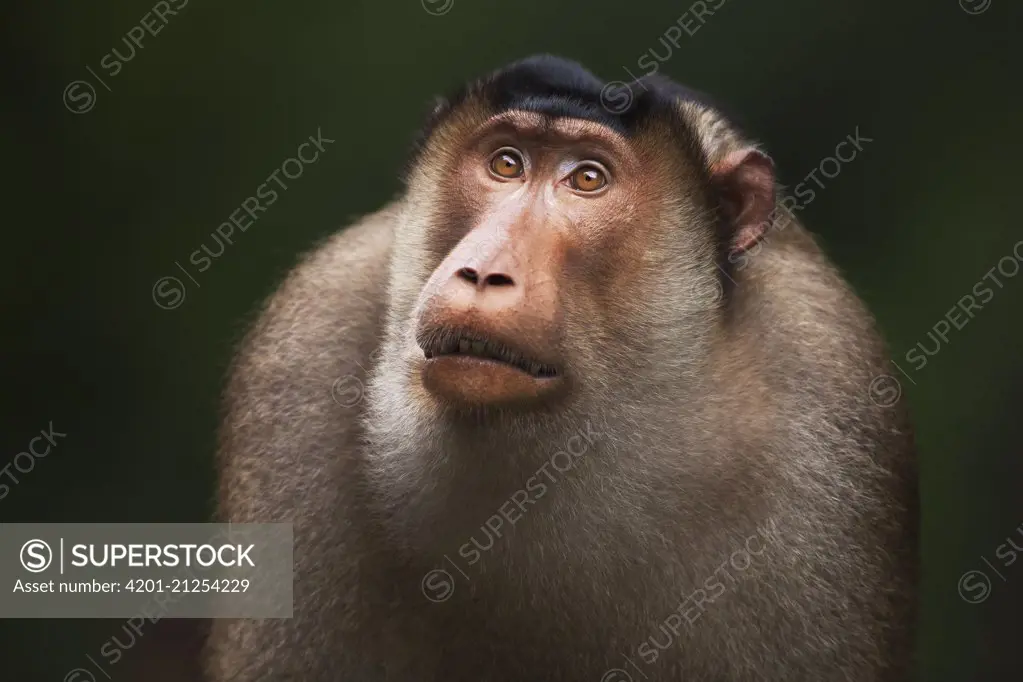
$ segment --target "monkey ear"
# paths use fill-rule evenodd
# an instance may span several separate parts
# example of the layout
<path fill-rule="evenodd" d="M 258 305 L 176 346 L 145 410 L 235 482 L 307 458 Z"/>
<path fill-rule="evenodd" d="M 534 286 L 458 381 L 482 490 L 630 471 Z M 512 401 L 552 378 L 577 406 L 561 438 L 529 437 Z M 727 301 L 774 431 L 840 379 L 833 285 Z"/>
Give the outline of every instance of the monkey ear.
<path fill-rule="evenodd" d="M 775 178 L 773 161 L 761 151 L 750 148 L 744 148 L 728 154 L 711 168 L 712 181 L 718 189 L 725 221 L 729 225 L 730 253 L 740 253 L 753 247 L 765 234 L 770 225 L 775 206 Z"/>

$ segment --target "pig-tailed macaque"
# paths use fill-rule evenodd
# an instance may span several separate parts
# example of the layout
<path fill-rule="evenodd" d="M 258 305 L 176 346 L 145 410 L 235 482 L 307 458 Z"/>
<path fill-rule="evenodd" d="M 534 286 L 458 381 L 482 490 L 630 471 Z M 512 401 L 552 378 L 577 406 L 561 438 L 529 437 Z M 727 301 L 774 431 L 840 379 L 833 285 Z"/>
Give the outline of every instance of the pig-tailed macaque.
<path fill-rule="evenodd" d="M 901 403 L 877 400 L 871 390 L 890 365 L 871 316 L 799 222 L 784 209 L 771 158 L 705 99 L 661 77 L 632 83 L 627 107 L 605 106 L 609 89 L 579 64 L 544 55 L 511 64 L 438 103 L 410 157 L 401 198 L 332 237 L 299 264 L 271 299 L 233 364 L 221 441 L 220 511 L 224 521 L 294 523 L 294 618 L 215 622 L 207 666 L 214 682 L 476 682 L 672 680 L 690 682 L 904 682 L 911 677 L 917 562 L 917 494 L 912 434 Z"/>

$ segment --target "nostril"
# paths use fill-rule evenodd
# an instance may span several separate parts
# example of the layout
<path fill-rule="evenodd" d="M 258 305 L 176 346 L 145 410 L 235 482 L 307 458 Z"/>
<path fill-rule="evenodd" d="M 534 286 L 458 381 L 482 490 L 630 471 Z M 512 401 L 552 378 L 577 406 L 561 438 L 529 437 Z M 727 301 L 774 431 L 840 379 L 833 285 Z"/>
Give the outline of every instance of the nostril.
<path fill-rule="evenodd" d="M 499 273 L 493 273 L 486 276 L 484 280 L 484 285 L 497 286 L 510 286 L 514 284 L 513 280 L 506 275 Z"/>
<path fill-rule="evenodd" d="M 472 268 L 464 267 L 457 271 L 457 276 L 473 284 L 477 284 L 479 279 L 477 271 Z"/>
<path fill-rule="evenodd" d="M 456 276 L 460 279 L 482 289 L 491 286 L 513 286 L 514 282 L 512 278 L 502 273 L 491 273 L 484 276 L 481 283 L 481 279 L 479 271 L 470 267 L 463 267 L 456 272 Z"/>

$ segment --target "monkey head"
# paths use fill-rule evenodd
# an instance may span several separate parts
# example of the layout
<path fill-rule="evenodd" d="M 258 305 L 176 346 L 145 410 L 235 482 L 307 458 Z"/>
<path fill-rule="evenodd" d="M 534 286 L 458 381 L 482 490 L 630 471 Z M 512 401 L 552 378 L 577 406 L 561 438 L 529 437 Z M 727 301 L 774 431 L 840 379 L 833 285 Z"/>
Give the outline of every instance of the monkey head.
<path fill-rule="evenodd" d="M 732 255 L 752 248 L 765 232 L 774 209 L 775 188 L 772 162 L 694 94 L 662 78 L 634 83 L 629 109 L 613 114 L 602 102 L 602 82 L 575 63 L 551 57 L 534 57 L 504 68 L 438 104 L 408 165 L 406 196 L 392 254 L 389 349 L 385 359 L 400 364 L 399 374 L 414 407 L 516 411 L 555 410 L 566 402 L 639 393 L 678 398 L 679 386 L 698 381 L 724 323 L 726 269 Z"/>

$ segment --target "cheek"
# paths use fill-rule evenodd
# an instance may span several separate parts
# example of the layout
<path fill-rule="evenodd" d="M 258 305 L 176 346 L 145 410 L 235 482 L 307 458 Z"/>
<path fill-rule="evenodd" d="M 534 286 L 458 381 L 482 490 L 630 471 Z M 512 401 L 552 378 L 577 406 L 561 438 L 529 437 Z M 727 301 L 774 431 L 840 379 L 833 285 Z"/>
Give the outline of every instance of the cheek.
<path fill-rule="evenodd" d="M 432 195 L 429 209 L 425 213 L 426 218 L 423 227 L 425 252 L 431 266 L 431 272 L 443 260 L 478 222 L 488 209 L 488 196 L 483 190 L 477 174 L 471 164 L 463 164 L 445 176 L 445 180 L 437 186 L 428 190 Z"/>
<path fill-rule="evenodd" d="M 619 335 L 627 334 L 631 321 L 631 307 L 642 300 L 638 289 L 642 284 L 642 253 L 626 233 L 635 226 L 626 222 L 628 217 L 608 215 L 599 225 L 576 224 L 586 233 L 574 235 L 565 249 L 560 286 L 566 331 L 569 343 L 578 349 L 598 354 L 586 361 L 603 364 L 602 356 L 606 354 L 608 344 L 616 345 Z"/>
<path fill-rule="evenodd" d="M 574 280 L 587 282 L 590 289 L 605 296 L 615 292 L 632 291 L 634 281 L 656 276 L 650 269 L 653 259 L 652 242 L 660 241 L 657 233 L 659 226 L 653 211 L 649 210 L 650 204 L 638 201 L 635 192 L 627 191 L 607 200 L 594 200 L 591 205 L 582 205 L 570 219 L 571 223 L 566 235 L 565 258 L 566 271 Z"/>
<path fill-rule="evenodd" d="M 566 324 L 572 342 L 615 354 L 649 346 L 652 338 L 662 339 L 668 331 L 700 324 L 692 312 L 707 313 L 717 302 L 713 262 L 704 259 L 702 249 L 672 207 L 637 200 L 633 205 L 618 203 L 577 218 L 565 252 L 563 294 L 565 302 Z"/>

